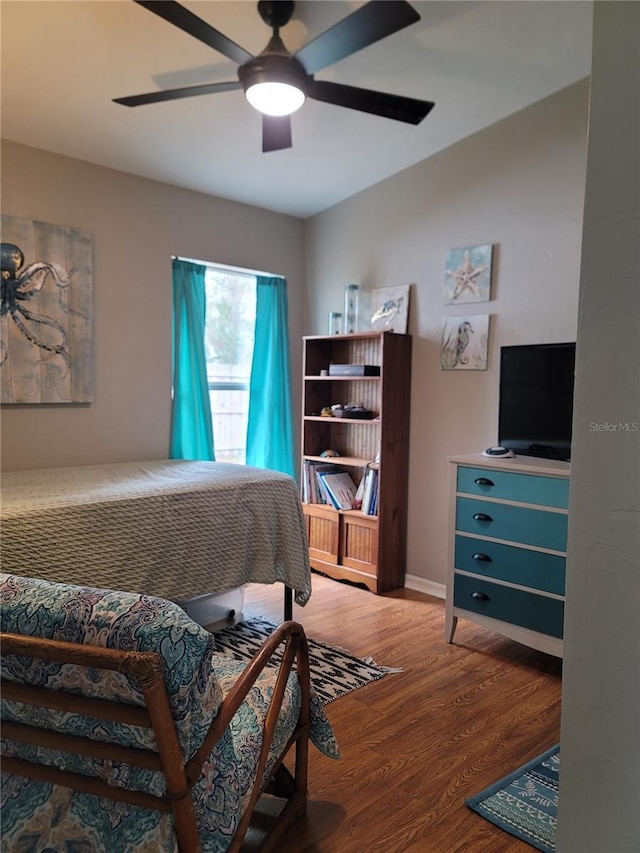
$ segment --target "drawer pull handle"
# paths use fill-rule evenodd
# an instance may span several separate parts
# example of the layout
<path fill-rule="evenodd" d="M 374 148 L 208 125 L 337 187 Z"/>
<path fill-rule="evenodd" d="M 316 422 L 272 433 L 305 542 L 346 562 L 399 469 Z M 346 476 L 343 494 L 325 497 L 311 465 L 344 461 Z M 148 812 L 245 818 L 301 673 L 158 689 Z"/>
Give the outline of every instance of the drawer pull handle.
<path fill-rule="evenodd" d="M 479 477 L 474 480 L 476 485 L 483 486 L 493 486 L 496 484 L 488 478 L 484 477 Z"/>
<path fill-rule="evenodd" d="M 472 598 L 479 601 L 489 601 L 490 599 L 488 595 L 484 593 L 480 592 L 474 592 L 470 594 Z"/>
<path fill-rule="evenodd" d="M 477 521 L 488 522 L 492 522 L 493 518 L 489 515 L 484 513 L 476 513 L 473 515 L 473 519 Z"/>
<path fill-rule="evenodd" d="M 474 553 L 472 556 L 474 560 L 478 561 L 479 562 L 492 562 L 492 558 L 488 555 L 483 553 Z"/>

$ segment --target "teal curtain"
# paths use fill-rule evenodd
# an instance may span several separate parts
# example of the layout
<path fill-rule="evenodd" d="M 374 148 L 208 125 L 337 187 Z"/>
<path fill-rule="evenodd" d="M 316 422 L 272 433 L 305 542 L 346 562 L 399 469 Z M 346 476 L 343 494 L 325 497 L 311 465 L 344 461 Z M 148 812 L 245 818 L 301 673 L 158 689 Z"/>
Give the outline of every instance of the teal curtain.
<path fill-rule="evenodd" d="M 211 461 L 215 460 L 213 433 L 204 344 L 205 332 L 205 266 L 191 262 L 173 259 L 173 300 L 172 336 L 173 344 L 173 401 L 169 458 Z"/>
<path fill-rule="evenodd" d="M 251 374 L 246 459 L 247 465 L 277 470 L 295 477 L 293 421 L 291 406 L 291 384 L 288 330 L 287 288 L 285 278 L 257 276 L 257 286 L 255 340 Z"/>

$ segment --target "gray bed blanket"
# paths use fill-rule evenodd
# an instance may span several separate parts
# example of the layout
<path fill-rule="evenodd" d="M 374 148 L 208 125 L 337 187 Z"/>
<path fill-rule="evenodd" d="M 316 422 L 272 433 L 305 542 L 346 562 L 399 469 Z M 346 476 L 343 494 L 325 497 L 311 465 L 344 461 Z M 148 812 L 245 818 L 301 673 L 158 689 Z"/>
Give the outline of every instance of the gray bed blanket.
<path fill-rule="evenodd" d="M 304 604 L 312 593 L 306 533 L 297 485 L 291 477 L 281 473 L 233 464 L 171 460 L 7 472 L 2 475 L 2 544 L 1 559 L 2 571 L 65 583 L 97 586 L 177 600 L 236 587 L 249 582 L 266 583 L 282 582 L 294 589 L 296 603 Z"/>

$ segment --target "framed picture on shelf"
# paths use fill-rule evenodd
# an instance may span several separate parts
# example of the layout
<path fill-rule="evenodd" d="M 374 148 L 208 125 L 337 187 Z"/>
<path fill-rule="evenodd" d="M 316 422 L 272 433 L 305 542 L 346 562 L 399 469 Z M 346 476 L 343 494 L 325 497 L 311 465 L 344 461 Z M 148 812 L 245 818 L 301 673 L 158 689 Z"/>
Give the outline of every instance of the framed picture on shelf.
<path fill-rule="evenodd" d="M 445 304 L 457 304 L 489 301 L 491 297 L 492 245 L 483 245 L 466 247 L 450 250 L 445 257 L 444 300 Z"/>
<path fill-rule="evenodd" d="M 410 284 L 391 287 L 381 288 L 371 290 L 371 331 L 390 331 L 401 334 L 406 334 L 408 323 Z"/>
<path fill-rule="evenodd" d="M 441 344 L 441 369 L 446 370 L 483 370 L 487 369 L 488 353 L 489 325 L 489 314 L 469 316 L 445 317 L 443 321 Z"/>

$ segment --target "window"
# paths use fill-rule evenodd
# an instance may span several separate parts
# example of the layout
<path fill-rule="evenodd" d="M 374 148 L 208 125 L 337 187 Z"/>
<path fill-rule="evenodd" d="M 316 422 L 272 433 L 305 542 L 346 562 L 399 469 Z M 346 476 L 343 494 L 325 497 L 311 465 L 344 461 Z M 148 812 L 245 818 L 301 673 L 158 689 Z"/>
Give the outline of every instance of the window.
<path fill-rule="evenodd" d="M 292 476 L 295 470 L 288 329 L 287 282 L 283 276 L 217 265 L 174 256 L 172 260 L 172 301 L 173 396 L 169 449 L 171 458 L 202 460 L 228 460 L 283 472 Z"/>
<path fill-rule="evenodd" d="M 205 276 L 206 306 L 205 356 L 214 435 L 216 461 L 245 464 L 249 397 L 249 384 L 253 353 L 256 310 L 256 276 L 251 273 L 207 264 Z"/>

